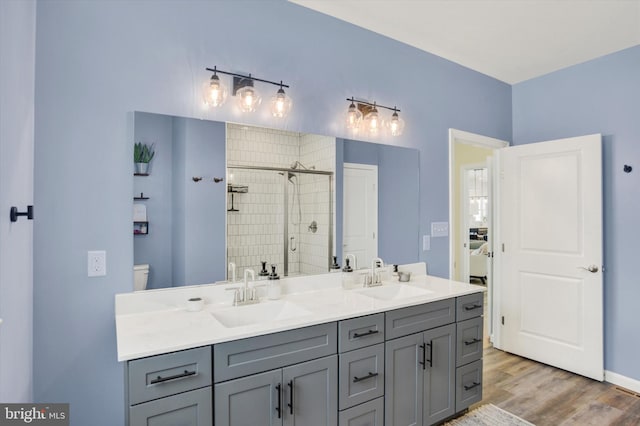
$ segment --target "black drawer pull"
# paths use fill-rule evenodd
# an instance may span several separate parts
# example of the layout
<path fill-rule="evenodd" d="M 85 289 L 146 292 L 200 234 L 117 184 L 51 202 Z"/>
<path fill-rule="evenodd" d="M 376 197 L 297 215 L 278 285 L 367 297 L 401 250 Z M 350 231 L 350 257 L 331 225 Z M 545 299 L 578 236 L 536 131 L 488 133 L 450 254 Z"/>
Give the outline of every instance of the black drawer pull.
<path fill-rule="evenodd" d="M 473 382 L 473 384 L 469 385 L 464 385 L 465 392 L 466 391 L 470 390 L 476 387 L 481 385 L 481 383 L 477 382 Z"/>
<path fill-rule="evenodd" d="M 474 310 L 480 308 L 482 308 L 482 305 L 480 304 L 476 304 L 472 305 L 468 305 L 464 306 L 465 311 L 469 311 Z"/>
<path fill-rule="evenodd" d="M 376 372 L 376 373 L 369 372 L 367 376 L 359 377 L 354 376 L 353 381 L 353 383 L 356 383 L 370 378 L 375 377 L 379 375 L 380 374 Z"/>
<path fill-rule="evenodd" d="M 418 361 L 418 363 L 422 365 L 423 370 L 427 369 L 426 368 L 426 345 L 424 342 L 423 344 L 419 346 L 422 350 L 422 361 Z"/>
<path fill-rule="evenodd" d="M 358 338 L 379 333 L 379 330 L 368 330 L 367 332 L 363 333 L 355 333 L 353 334 L 353 338 Z"/>
<path fill-rule="evenodd" d="M 282 418 L 281 417 L 282 408 L 281 403 L 282 405 L 282 388 L 281 383 L 278 383 L 277 387 L 276 385 L 276 389 L 278 394 L 278 404 L 276 408 L 276 410 L 278 414 L 278 419 Z"/>
<path fill-rule="evenodd" d="M 293 415 L 294 413 L 294 406 L 293 408 L 294 401 L 294 397 L 293 393 L 294 393 L 293 385 L 293 381 L 289 381 L 288 384 L 290 394 L 289 403 L 287 404 L 290 409 L 290 415 Z"/>
<path fill-rule="evenodd" d="M 473 339 L 468 341 L 464 341 L 464 344 L 468 346 L 471 345 L 478 343 L 482 341 L 482 339 L 474 338 Z"/>
<path fill-rule="evenodd" d="M 184 370 L 184 373 L 166 377 L 157 376 L 157 378 L 150 381 L 150 384 L 157 384 L 172 380 L 177 379 L 183 378 L 196 375 L 197 373 L 196 371 L 192 371 Z"/>
<path fill-rule="evenodd" d="M 429 347 L 429 359 L 425 361 L 428 362 L 430 367 L 433 367 L 433 342 L 431 341 L 425 345 Z"/>

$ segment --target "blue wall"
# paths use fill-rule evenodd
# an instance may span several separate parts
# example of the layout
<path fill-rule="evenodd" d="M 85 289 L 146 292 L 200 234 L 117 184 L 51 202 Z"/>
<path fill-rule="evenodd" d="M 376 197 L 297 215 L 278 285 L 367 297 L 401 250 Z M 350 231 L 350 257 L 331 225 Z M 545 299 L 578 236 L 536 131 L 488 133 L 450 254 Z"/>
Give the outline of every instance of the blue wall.
<path fill-rule="evenodd" d="M 122 365 L 117 363 L 114 318 L 114 294 L 132 289 L 133 239 L 131 227 L 133 111 L 150 111 L 164 114 L 238 122 L 345 138 L 341 115 L 348 105 L 344 99 L 353 95 L 400 107 L 407 124 L 404 137 L 384 142 L 420 149 L 420 233 L 428 234 L 430 221 L 448 221 L 448 129 L 452 127 L 501 139 L 511 140 L 511 86 L 438 57 L 346 23 L 281 0 L 217 2 L 193 1 L 49 1 L 37 3 L 36 55 L 35 196 L 38 218 L 34 224 L 34 396 L 37 401 L 71 402 L 72 425 L 116 425 L 124 418 Z M 276 122 L 265 110 L 244 117 L 229 104 L 211 113 L 202 112 L 199 90 L 203 81 L 211 76 L 203 68 L 213 65 L 270 79 L 281 79 L 292 86 L 289 92 L 295 101 L 294 111 L 285 122 Z M 420 253 L 433 274 L 448 275 L 448 240 L 432 239 L 432 251 Z M 86 278 L 86 251 L 106 249 L 108 270 L 106 277 Z"/>
<path fill-rule="evenodd" d="M 173 121 L 171 117 L 157 114 L 134 113 L 135 128 L 133 141 L 149 144 L 154 144 L 155 154 L 150 166 L 149 176 L 134 176 L 134 195 L 139 197 L 142 192 L 150 200 L 138 201 L 133 202 L 147 206 L 147 214 L 149 222 L 149 235 L 134 235 L 134 264 L 150 264 L 147 288 L 151 289 L 171 286 L 172 269 L 171 254 L 174 245 L 172 239 L 172 182 L 173 160 L 172 150 L 173 134 Z"/>
<path fill-rule="evenodd" d="M 420 205 L 419 196 L 419 179 L 420 173 L 419 164 L 420 152 L 414 149 L 349 140 L 343 140 L 342 145 L 343 149 L 342 160 L 337 167 L 342 170 L 342 163 L 352 163 L 374 165 L 378 166 L 378 254 L 387 264 L 404 264 L 418 262 L 420 257 L 419 236 L 419 209 Z M 342 228 L 337 235 L 338 247 L 342 248 Z M 342 198 L 338 198 L 337 203 L 338 209 L 342 215 Z M 342 190 L 343 177 L 341 174 L 339 183 Z"/>
<path fill-rule="evenodd" d="M 605 351 L 605 369 L 640 381 L 640 375 L 637 303 L 640 298 L 640 287 L 638 283 L 638 236 L 634 231 L 640 218 L 640 114 L 640 45 L 632 48 L 518 84 L 513 87 L 513 135 L 515 144 L 520 144 L 597 133 L 603 134 L 604 249 Z M 629 175 L 623 172 L 623 164 L 633 165 L 634 169 Z"/>

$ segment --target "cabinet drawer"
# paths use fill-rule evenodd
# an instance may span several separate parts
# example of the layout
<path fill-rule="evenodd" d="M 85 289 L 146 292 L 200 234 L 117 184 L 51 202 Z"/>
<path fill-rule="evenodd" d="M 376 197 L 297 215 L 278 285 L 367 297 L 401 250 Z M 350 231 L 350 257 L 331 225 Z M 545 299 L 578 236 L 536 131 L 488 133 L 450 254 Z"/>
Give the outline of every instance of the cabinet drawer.
<path fill-rule="evenodd" d="M 192 426 L 210 426 L 213 424 L 212 405 L 212 391 L 210 386 L 204 388 L 175 395 L 133 406 L 129 408 L 129 426 L 173 426 L 177 425 Z"/>
<path fill-rule="evenodd" d="M 345 352 L 384 342 L 384 313 L 377 314 L 340 321 L 338 327 L 338 344 L 339 352 Z"/>
<path fill-rule="evenodd" d="M 457 299 L 457 313 L 456 317 L 457 321 L 461 321 L 476 317 L 483 315 L 484 296 L 484 292 L 479 292 L 481 293 L 476 293 L 459 297 Z"/>
<path fill-rule="evenodd" d="M 381 397 L 376 399 L 351 408 L 340 412 L 339 415 L 339 426 L 383 426 L 384 420 L 384 398 Z"/>
<path fill-rule="evenodd" d="M 128 362 L 128 379 L 129 405 L 133 405 L 171 395 L 207 386 L 212 383 L 211 366 L 211 346 L 197 348 L 150 357 Z"/>
<path fill-rule="evenodd" d="M 461 366 L 477 360 L 481 359 L 483 354 L 483 317 L 479 317 L 457 323 L 457 339 L 456 362 L 456 366 Z"/>
<path fill-rule="evenodd" d="M 333 322 L 298 329 L 240 340 L 214 345 L 214 379 L 215 383 L 274 369 L 334 354 L 337 352 L 337 324 Z"/>
<path fill-rule="evenodd" d="M 342 410 L 378 397 L 384 395 L 384 342 L 376 345 L 340 354 L 339 401 L 339 409 Z"/>
<path fill-rule="evenodd" d="M 458 368 L 456 372 L 456 413 L 467 408 L 472 404 L 482 400 L 482 360 L 479 360 Z"/>
<path fill-rule="evenodd" d="M 435 302 L 389 311 L 385 313 L 385 336 L 387 340 L 411 334 L 454 322 L 455 320 L 455 299 L 448 299 Z"/>

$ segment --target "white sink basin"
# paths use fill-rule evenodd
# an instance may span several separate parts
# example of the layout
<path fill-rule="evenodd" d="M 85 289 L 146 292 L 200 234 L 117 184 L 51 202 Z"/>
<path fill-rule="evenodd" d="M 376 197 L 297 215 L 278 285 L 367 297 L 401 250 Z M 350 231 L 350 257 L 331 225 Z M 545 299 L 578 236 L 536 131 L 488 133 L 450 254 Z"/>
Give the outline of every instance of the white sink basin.
<path fill-rule="evenodd" d="M 224 326 L 228 328 L 232 328 L 268 322 L 279 321 L 305 316 L 311 314 L 311 312 L 291 302 L 283 301 L 271 301 L 267 302 L 262 302 L 252 305 L 241 306 L 212 311 L 211 314 Z"/>
<path fill-rule="evenodd" d="M 390 284 L 382 286 L 368 288 L 366 289 L 358 290 L 359 293 L 366 296 L 381 300 L 396 300 L 423 296 L 433 292 L 432 291 L 404 284 Z"/>

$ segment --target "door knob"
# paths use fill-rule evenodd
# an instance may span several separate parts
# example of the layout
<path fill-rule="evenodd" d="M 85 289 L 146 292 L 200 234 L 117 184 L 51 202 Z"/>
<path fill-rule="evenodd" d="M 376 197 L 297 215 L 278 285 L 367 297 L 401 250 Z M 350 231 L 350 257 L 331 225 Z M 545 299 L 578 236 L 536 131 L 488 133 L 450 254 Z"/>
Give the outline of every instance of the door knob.
<path fill-rule="evenodd" d="M 596 273 L 600 270 L 599 269 L 596 265 L 591 265 L 587 267 L 580 267 L 578 268 L 583 269 L 592 273 Z"/>

